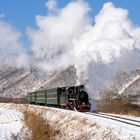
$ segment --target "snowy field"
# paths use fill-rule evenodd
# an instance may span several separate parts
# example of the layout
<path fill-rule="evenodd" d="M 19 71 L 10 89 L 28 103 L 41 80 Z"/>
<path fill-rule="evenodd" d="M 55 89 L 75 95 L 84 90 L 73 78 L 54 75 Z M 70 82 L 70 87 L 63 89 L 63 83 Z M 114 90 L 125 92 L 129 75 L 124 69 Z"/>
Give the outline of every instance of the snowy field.
<path fill-rule="evenodd" d="M 36 113 L 41 114 L 45 119 L 55 130 L 59 130 L 59 132 L 61 132 L 54 136 L 54 139 L 59 140 L 119 140 L 117 139 L 124 140 L 139 140 L 140 138 L 140 127 L 133 126 L 105 118 L 103 118 L 89 114 L 82 113 L 66 110 L 37 106 L 30 106 L 11 104 L 0 104 L 0 140 L 11 140 L 11 135 L 15 134 L 15 137 L 17 133 L 21 135 L 20 139 L 22 136 L 22 130 L 24 122 L 22 122 L 23 116 L 22 112 L 26 110 L 35 112 Z M 128 116 L 131 118 L 140 121 L 140 117 L 132 117 Z M 122 117 L 128 117 L 127 115 Z"/>
<path fill-rule="evenodd" d="M 20 112 L 16 110 L 12 109 L 10 109 L 6 108 L 6 106 L 4 107 L 0 106 L 0 140 L 10 140 L 12 135 L 13 135 L 14 138 L 23 126 L 22 120 L 23 116 L 24 115 Z"/>

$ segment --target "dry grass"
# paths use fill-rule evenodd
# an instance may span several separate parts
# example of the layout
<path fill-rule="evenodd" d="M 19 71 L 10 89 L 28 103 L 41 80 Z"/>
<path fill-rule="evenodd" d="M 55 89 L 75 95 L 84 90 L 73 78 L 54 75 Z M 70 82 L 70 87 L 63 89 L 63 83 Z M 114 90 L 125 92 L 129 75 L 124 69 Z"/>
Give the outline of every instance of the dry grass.
<path fill-rule="evenodd" d="M 108 113 L 123 114 L 138 116 L 140 116 L 140 107 L 138 105 L 132 104 L 130 99 L 117 98 L 115 99 L 114 99 L 108 102 L 104 102 L 101 106 L 99 110 L 99 111 Z"/>
<path fill-rule="evenodd" d="M 108 91 L 104 93 L 102 97 L 101 105 L 98 111 L 103 112 L 110 113 L 121 114 L 132 115 L 136 116 L 140 116 L 140 106 L 137 105 L 132 103 L 132 100 L 128 98 L 122 97 L 121 96 L 119 97 L 115 96 L 118 94 L 114 93 L 112 92 L 114 91 Z"/>
<path fill-rule="evenodd" d="M 13 103 L 22 104 L 26 104 L 27 102 L 27 98 L 12 98 L 0 97 L 0 103 Z"/>
<path fill-rule="evenodd" d="M 33 112 L 27 112 L 27 110 L 24 114 L 24 120 L 25 124 L 28 128 L 31 133 L 31 137 L 27 140 L 53 140 L 52 135 L 53 137 L 52 129 L 49 123 L 47 123 L 47 121 L 43 119 L 44 118 L 40 115 L 42 114 L 37 114 Z"/>
<path fill-rule="evenodd" d="M 108 138 L 115 140 L 115 138 L 118 139 L 117 135 L 115 135 L 111 129 L 108 133 L 108 131 L 105 131 L 109 129 L 104 129 L 100 126 L 88 119 L 75 114 L 75 112 L 66 112 L 68 111 L 61 113 L 61 111 L 59 110 L 55 110 L 47 108 L 36 107 L 28 105 L 19 105 L 13 104 L 12 106 L 14 107 L 25 111 L 24 114 L 25 116 L 23 121 L 25 122 L 25 126 L 21 132 L 18 135 L 11 137 L 15 140 L 19 139 L 20 140 L 22 139 L 27 140 L 83 140 L 100 139 L 104 138 L 106 139 L 110 139 Z M 45 121 L 42 116 L 43 114 L 45 117 Z"/>

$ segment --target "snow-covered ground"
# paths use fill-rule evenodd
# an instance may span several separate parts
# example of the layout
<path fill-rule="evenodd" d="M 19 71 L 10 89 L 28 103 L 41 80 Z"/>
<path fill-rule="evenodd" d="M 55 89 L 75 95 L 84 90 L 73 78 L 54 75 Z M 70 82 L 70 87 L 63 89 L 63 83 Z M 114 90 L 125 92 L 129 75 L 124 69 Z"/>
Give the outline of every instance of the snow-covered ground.
<path fill-rule="evenodd" d="M 11 104 L 0 104 L 0 140 L 9 140 L 11 133 L 15 134 L 19 132 L 23 125 L 21 121 L 22 117 L 23 117 L 21 112 L 25 110 L 32 111 L 41 114 L 44 119 L 50 124 L 53 129 L 54 127 L 54 131 L 57 130 L 57 136 L 55 132 L 54 139 L 59 140 L 119 140 L 117 139 L 124 140 L 139 140 L 140 138 L 140 127 L 133 126 L 119 122 L 105 118 L 100 118 L 102 117 L 95 116 L 88 114 L 76 112 L 72 111 L 46 107 L 29 105 L 30 106 Z M 133 119 L 140 120 L 140 118 L 138 117 L 133 117 Z"/>
<path fill-rule="evenodd" d="M 123 123 L 118 121 L 111 120 L 110 118 L 115 118 L 113 117 L 108 117 L 108 119 L 106 115 L 106 118 L 104 118 L 97 116 L 92 115 L 92 114 L 91 112 L 91 117 L 90 117 L 91 119 L 96 121 L 99 124 L 106 127 L 112 128 L 112 129 L 117 131 L 121 137 L 121 138 L 125 139 L 132 138 L 139 140 L 140 138 L 140 122 L 133 122 L 133 124 L 135 124 L 139 125 L 139 127 L 128 124 Z M 130 116 L 128 117 L 134 120 L 140 121 L 140 118 L 138 117 L 130 117 Z M 124 120 L 125 119 L 117 118 L 119 119 L 115 119 L 117 120 L 124 121 Z M 125 122 L 131 123 L 131 121 L 127 120 L 125 120 Z M 128 118 L 126 117 L 122 115 L 120 115 L 124 118 Z M 103 116 L 105 115 L 100 115 Z"/>
<path fill-rule="evenodd" d="M 0 140 L 10 140 L 12 135 L 14 136 L 12 137 L 16 137 L 17 133 L 19 133 L 21 128 L 23 127 L 23 124 L 21 120 L 22 120 L 23 116 L 24 115 L 20 112 L 16 110 L 6 108 L 6 106 L 4 107 L 5 106 L 0 106 Z"/>

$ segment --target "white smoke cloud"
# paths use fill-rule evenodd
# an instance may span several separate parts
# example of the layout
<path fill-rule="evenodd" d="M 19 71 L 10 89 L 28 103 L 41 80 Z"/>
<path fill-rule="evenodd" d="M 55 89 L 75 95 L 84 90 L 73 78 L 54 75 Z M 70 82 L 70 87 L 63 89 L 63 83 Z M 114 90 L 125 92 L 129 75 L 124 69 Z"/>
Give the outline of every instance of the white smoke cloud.
<path fill-rule="evenodd" d="M 10 26 L 9 24 L 2 20 L 0 20 L 0 65 L 9 64 L 7 65 L 12 65 L 18 67 L 22 67 L 27 66 L 27 61 L 28 63 L 27 59 L 28 59 L 26 54 L 22 47 L 22 45 L 20 41 L 21 33 L 17 31 L 14 27 Z"/>
<path fill-rule="evenodd" d="M 115 8 L 115 6 L 111 3 L 106 3 L 103 7 L 99 13 L 95 18 L 95 25 L 91 26 L 88 31 L 84 33 L 75 41 L 74 42 L 75 54 L 76 58 L 79 58 L 76 65 L 78 77 L 79 77 L 79 82 L 87 80 L 90 85 L 91 88 L 98 88 L 96 89 L 103 87 L 110 80 L 115 76 L 115 74 L 121 70 L 125 70 L 126 71 L 134 69 L 139 66 L 140 66 L 140 55 L 139 57 L 140 51 L 140 28 L 135 26 L 128 17 L 128 11 L 121 8 Z"/>
<path fill-rule="evenodd" d="M 57 1 L 55 0 L 48 0 L 46 4 L 46 6 L 49 11 L 53 11 L 57 9 Z"/>
<path fill-rule="evenodd" d="M 57 6 L 57 2 L 54 0 L 50 0 L 45 4 L 49 11 L 47 16 L 36 16 L 36 18 L 38 27 L 37 31 L 32 29 L 28 30 L 29 35 L 32 42 L 32 50 L 37 63 L 38 67 L 48 72 L 62 68 L 65 68 L 71 65 L 75 65 L 77 70 L 78 82 L 81 83 L 87 82 L 91 89 L 104 87 L 116 74 L 117 72 L 122 71 L 126 71 L 134 69 L 140 65 L 140 59 L 139 55 L 140 51 L 140 28 L 134 25 L 128 17 L 128 11 L 124 9 L 120 8 L 116 8 L 112 3 L 105 3 L 97 16 L 93 18 L 89 16 L 90 7 L 85 1 L 81 0 L 73 1 L 69 3 L 64 7 L 60 9 Z M 94 20 L 94 26 L 91 22 Z M 57 12 L 53 11 L 57 10 Z"/>
<path fill-rule="evenodd" d="M 57 14 L 55 13 L 49 14 L 46 16 L 36 16 L 37 26 L 38 24 L 38 30 L 34 30 L 32 29 L 28 30 L 29 35 L 32 42 L 32 50 L 35 58 L 39 67 L 43 69 L 48 71 L 55 70 L 62 68 L 65 68 L 70 65 L 74 65 L 75 63 L 75 57 L 73 51 L 73 46 L 72 41 L 76 38 L 81 35 L 81 34 L 89 24 L 89 18 L 87 14 L 90 9 L 87 3 L 83 1 L 73 1 L 71 2 L 61 9 L 57 9 Z M 48 10 L 51 10 L 57 7 L 56 2 L 51 0 L 47 2 L 47 4 Z"/>

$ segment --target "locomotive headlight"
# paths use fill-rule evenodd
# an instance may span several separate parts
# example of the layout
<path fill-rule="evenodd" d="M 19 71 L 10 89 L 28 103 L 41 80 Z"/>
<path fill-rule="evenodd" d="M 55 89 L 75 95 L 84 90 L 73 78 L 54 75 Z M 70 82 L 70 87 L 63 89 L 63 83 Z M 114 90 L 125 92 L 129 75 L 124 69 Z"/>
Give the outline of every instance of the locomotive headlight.
<path fill-rule="evenodd" d="M 85 106 L 85 102 L 82 102 L 82 105 Z"/>

